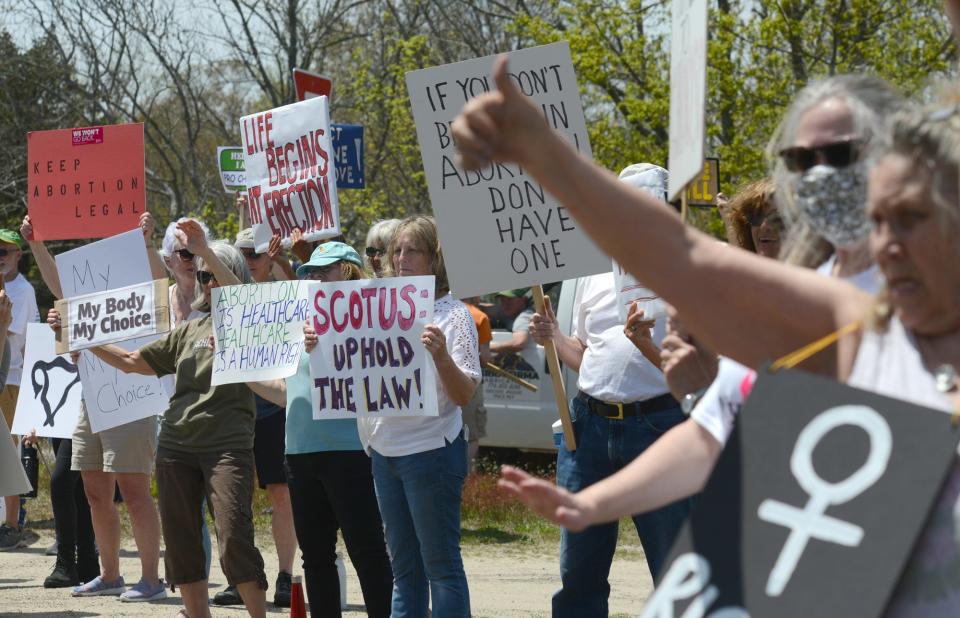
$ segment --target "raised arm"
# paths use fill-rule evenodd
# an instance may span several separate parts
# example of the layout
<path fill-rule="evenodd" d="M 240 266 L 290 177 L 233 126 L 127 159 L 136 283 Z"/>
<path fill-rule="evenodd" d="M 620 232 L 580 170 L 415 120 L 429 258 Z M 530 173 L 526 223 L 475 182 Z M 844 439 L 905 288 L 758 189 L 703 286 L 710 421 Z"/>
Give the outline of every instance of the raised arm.
<path fill-rule="evenodd" d="M 238 285 L 242 283 L 236 275 L 228 268 L 222 262 L 209 247 L 203 230 L 195 220 L 188 220 L 177 223 L 177 237 L 188 251 L 202 258 L 221 286 Z"/>
<path fill-rule="evenodd" d="M 153 376 L 157 374 L 150 365 L 143 359 L 138 350 L 128 351 L 114 345 L 104 345 L 88 349 L 95 355 L 109 365 L 126 373 L 133 373 Z M 60 330 L 62 325 L 59 312 L 55 309 L 50 309 L 47 318 L 47 322 L 55 332 Z"/>
<path fill-rule="evenodd" d="M 712 348 L 751 366 L 791 351 L 865 315 L 871 298 L 852 286 L 723 245 L 708 236 L 685 226 L 672 208 L 615 177 L 576 152 L 570 144 L 547 125 L 540 110 L 518 90 L 507 74 L 506 57 L 499 57 L 494 68 L 498 90 L 470 100 L 452 126 L 461 166 L 473 170 L 495 162 L 517 162 L 569 210 L 581 228 L 608 254 L 651 289 L 677 308 L 689 325 Z M 808 368 L 834 376 L 838 370 L 836 354 L 820 354 Z"/>
<path fill-rule="evenodd" d="M 296 280 L 297 278 L 283 249 L 281 239 L 279 235 L 274 235 L 271 240 L 268 249 L 268 254 L 272 263 L 271 267 L 275 280 Z"/>
<path fill-rule="evenodd" d="M 54 259 L 42 241 L 35 240 L 33 234 L 33 230 L 29 215 L 24 217 L 20 228 L 21 236 L 27 241 L 41 274 L 44 283 L 56 299 L 62 299 L 63 295 L 58 273 Z"/>
<path fill-rule="evenodd" d="M 141 215 L 139 223 L 140 227 L 143 232 L 152 278 L 155 280 L 168 278 L 168 273 L 161 256 L 155 245 L 153 238 L 155 227 L 155 220 L 149 212 L 146 212 Z"/>

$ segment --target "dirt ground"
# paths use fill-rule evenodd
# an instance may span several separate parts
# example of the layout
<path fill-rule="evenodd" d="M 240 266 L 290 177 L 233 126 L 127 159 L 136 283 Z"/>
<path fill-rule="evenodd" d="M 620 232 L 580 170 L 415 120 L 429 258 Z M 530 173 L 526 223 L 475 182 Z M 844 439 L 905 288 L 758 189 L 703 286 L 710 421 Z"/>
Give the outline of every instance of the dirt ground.
<path fill-rule="evenodd" d="M 557 550 L 546 546 L 535 547 L 492 545 L 466 545 L 463 550 L 474 617 L 496 618 L 510 616 L 549 616 L 551 596 L 559 584 Z M 44 551 L 53 541 L 52 530 L 38 530 L 39 537 L 30 547 L 14 552 L 0 553 L 0 616 L 72 617 L 115 616 L 174 616 L 181 604 L 177 593 L 162 602 L 146 604 L 122 604 L 115 598 L 71 598 L 68 589 L 46 590 L 41 583 L 52 569 L 56 558 L 44 555 Z M 636 551 L 618 552 L 612 568 L 610 605 L 611 615 L 632 616 L 637 614 L 652 590 L 651 578 L 641 554 Z M 365 616 L 358 582 L 354 571 L 347 560 L 347 585 L 348 609 L 343 615 L 351 617 Z M 126 538 L 121 558 L 121 571 L 131 584 L 139 577 L 139 563 L 132 540 Z M 268 540 L 261 544 L 271 587 L 277 572 L 277 558 Z M 226 583 L 215 559 L 211 577 L 211 595 Z M 215 608 L 211 609 L 214 617 L 240 617 L 246 615 L 242 608 Z M 268 603 L 268 613 L 272 615 L 289 615 L 289 610 L 277 608 Z M 294 569 L 299 572 L 299 555 Z M 268 601 L 272 599 L 272 592 L 268 591 Z"/>

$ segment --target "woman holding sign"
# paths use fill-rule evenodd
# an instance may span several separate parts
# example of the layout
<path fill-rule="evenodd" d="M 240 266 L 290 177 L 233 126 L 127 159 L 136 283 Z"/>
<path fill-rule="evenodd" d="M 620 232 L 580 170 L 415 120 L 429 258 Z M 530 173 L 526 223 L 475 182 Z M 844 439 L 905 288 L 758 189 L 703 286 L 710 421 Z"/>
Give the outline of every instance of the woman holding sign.
<path fill-rule="evenodd" d="M 211 385 L 214 352 L 211 345 L 212 319 L 209 314 L 212 288 L 251 282 L 243 256 L 234 248 L 225 242 L 207 243 L 202 228 L 194 221 L 178 223 L 179 238 L 196 259 L 196 297 L 192 307 L 206 315 L 185 322 L 152 343 L 130 352 L 111 345 L 91 349 L 102 361 L 125 372 L 159 376 L 175 374 L 175 391 L 163 417 L 156 460 L 160 512 L 166 546 L 164 559 L 167 580 L 179 586 L 190 618 L 209 616 L 208 591 L 201 534 L 201 504 L 205 498 L 215 517 L 221 565 L 229 583 L 237 587 L 251 616 L 264 617 L 266 581 L 262 557 L 255 546 L 252 507 L 254 464 L 252 447 L 255 412 L 252 394 L 245 384 Z"/>
<path fill-rule="evenodd" d="M 467 470 L 466 445 L 460 406 L 468 403 L 481 378 L 476 329 L 467 306 L 451 296 L 434 220 L 418 215 L 401 221 L 386 253 L 394 276 L 435 276 L 434 323 L 426 326 L 420 340 L 433 357 L 437 378 L 437 416 L 363 418 L 357 421 L 360 440 L 372 459 L 373 475 L 394 577 L 392 618 L 426 618 L 431 598 L 434 615 L 442 618 L 470 616 L 469 592 L 460 551 L 460 506 L 463 485 Z M 317 335 L 308 329 L 306 346 L 316 345 Z"/>
<path fill-rule="evenodd" d="M 565 205 L 600 246 L 680 310 L 687 324 L 715 349 L 750 366 L 838 337 L 835 343 L 804 361 L 804 368 L 873 391 L 948 412 L 960 411 L 960 293 L 960 176 L 960 92 L 940 104 L 895 114 L 887 145 L 879 134 L 867 191 L 871 254 L 885 278 L 885 288 L 876 299 L 847 283 L 743 252 L 729 251 L 705 235 L 688 228 L 666 205 L 619 183 L 607 173 L 580 156 L 546 126 L 538 109 L 517 90 L 506 75 L 506 61 L 499 59 L 494 73 L 499 91 L 473 100 L 453 126 L 466 168 L 480 167 L 490 161 L 517 161 Z M 960 615 L 960 580 L 954 567 L 960 560 L 960 465 L 955 464 L 891 600 L 887 616 Z M 537 505 L 544 495 L 542 483 L 510 474 L 509 482 Z M 827 158 L 827 144 L 802 144 L 803 157 Z M 744 338 L 742 329 L 730 328 L 731 323 L 750 324 L 753 336 Z M 671 270 L 657 269 L 655 257 L 672 260 Z M 557 510 L 573 517 L 576 513 L 566 505 Z M 717 303 L 702 303 L 703 296 L 716 298 Z"/>
<path fill-rule="evenodd" d="M 339 578 L 336 563 L 337 530 L 342 532 L 347 551 L 358 575 L 368 616 L 372 618 L 390 618 L 393 578 L 384 540 L 383 524 L 375 495 L 370 459 L 365 453 L 357 431 L 357 421 L 350 419 L 314 420 L 308 354 L 303 353 L 297 373 L 288 379 L 248 383 L 255 393 L 277 405 L 286 407 L 286 480 L 289 487 L 296 535 L 302 553 L 306 590 L 312 615 L 319 618 L 337 617 L 341 615 Z M 297 269 L 298 276 L 304 280 L 330 282 L 364 279 L 361 256 L 350 246 L 339 242 L 326 242 L 316 247 L 308 261 Z M 316 336 L 310 327 L 309 332 L 315 347 Z"/>

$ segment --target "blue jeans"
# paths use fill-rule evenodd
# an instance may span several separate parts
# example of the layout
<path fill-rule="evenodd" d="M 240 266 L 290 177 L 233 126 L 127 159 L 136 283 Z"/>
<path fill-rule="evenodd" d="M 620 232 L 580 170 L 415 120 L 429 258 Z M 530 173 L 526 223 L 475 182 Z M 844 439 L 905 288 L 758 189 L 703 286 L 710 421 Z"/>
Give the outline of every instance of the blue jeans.
<path fill-rule="evenodd" d="M 571 414 L 578 449 L 573 452 L 567 451 L 563 442 L 558 450 L 557 484 L 574 493 L 613 474 L 630 463 L 670 428 L 684 421 L 686 417 L 678 406 L 665 410 L 612 421 L 591 413 L 580 399 L 574 399 Z M 562 587 L 553 597 L 553 616 L 583 618 L 604 617 L 608 615 L 609 573 L 618 538 L 618 523 L 591 526 L 579 534 L 562 529 L 560 564 Z M 651 572 L 655 578 L 690 510 L 692 500 L 688 498 L 659 509 L 633 518 Z"/>
<path fill-rule="evenodd" d="M 469 592 L 460 550 L 460 506 L 466 470 L 466 444 L 461 433 L 455 440 L 441 448 L 399 457 L 388 457 L 372 451 L 372 466 L 376 495 L 383 521 L 386 541 L 394 577 L 391 618 L 427 618 L 428 602 L 432 598 L 433 615 L 439 618 L 470 618 Z"/>

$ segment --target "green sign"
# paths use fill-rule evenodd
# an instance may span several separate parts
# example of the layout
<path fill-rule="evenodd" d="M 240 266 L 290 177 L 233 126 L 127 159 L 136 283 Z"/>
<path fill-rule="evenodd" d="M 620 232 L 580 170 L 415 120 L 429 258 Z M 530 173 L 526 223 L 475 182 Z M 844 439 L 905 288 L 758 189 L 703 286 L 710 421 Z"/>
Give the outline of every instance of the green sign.
<path fill-rule="evenodd" d="M 218 162 L 221 180 L 225 191 L 232 194 L 238 191 L 246 194 L 246 179 L 243 152 L 241 147 L 218 147 Z"/>

